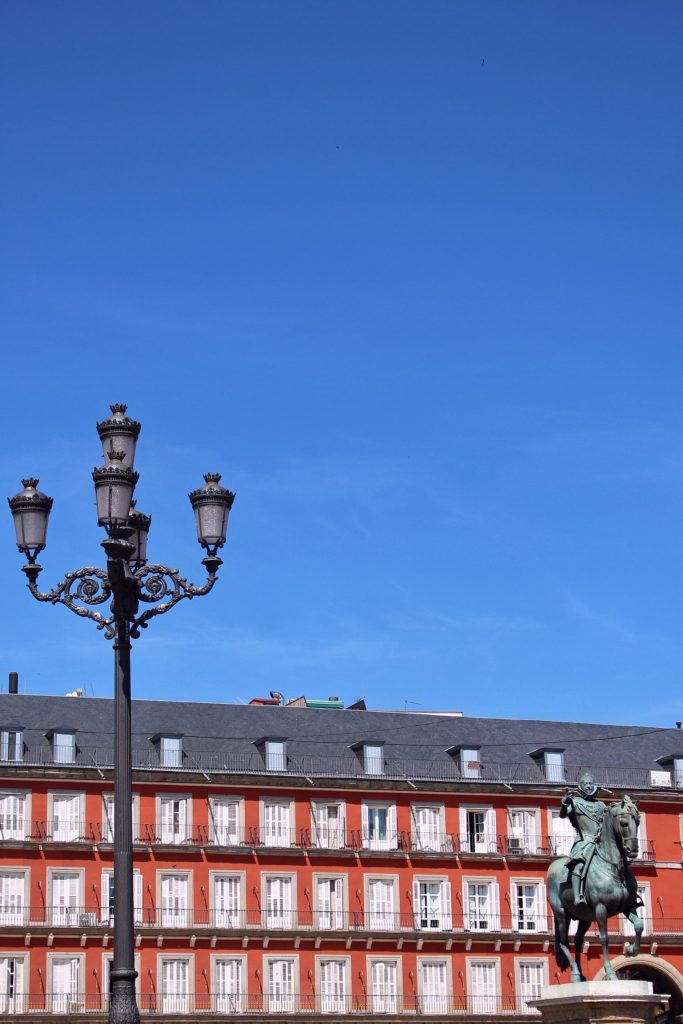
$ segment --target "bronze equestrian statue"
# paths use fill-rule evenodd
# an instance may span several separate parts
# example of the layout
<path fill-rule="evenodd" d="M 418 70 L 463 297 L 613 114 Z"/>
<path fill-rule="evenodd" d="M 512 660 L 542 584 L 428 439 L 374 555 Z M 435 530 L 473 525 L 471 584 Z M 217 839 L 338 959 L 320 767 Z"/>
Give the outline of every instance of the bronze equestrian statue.
<path fill-rule="evenodd" d="M 580 959 L 584 937 L 591 923 L 597 921 L 601 941 L 606 980 L 617 978 L 608 958 L 607 918 L 621 913 L 632 923 L 636 939 L 624 949 L 627 956 L 636 956 L 639 952 L 643 924 L 637 912 L 640 901 L 635 878 L 629 866 L 638 853 L 637 833 L 640 816 L 635 804 L 628 795 L 608 806 L 597 798 L 598 787 L 590 772 L 584 772 L 578 782 L 578 795 L 567 791 L 561 802 L 560 816 L 568 818 L 576 830 L 577 836 L 568 857 L 560 857 L 553 861 L 548 872 L 548 898 L 553 911 L 555 926 L 555 957 L 561 970 L 571 967 L 571 981 L 584 981 Z M 570 955 L 569 928 L 572 919 L 578 922 L 574 943 L 575 956 Z"/>

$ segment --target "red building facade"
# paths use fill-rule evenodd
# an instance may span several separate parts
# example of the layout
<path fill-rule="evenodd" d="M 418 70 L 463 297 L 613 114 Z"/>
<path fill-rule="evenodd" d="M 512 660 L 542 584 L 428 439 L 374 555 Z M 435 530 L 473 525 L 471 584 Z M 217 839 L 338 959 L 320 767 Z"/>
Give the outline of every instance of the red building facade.
<path fill-rule="evenodd" d="M 546 723 L 509 723 L 417 714 L 139 702 L 133 717 L 137 738 L 133 795 L 136 949 L 140 1012 L 164 1018 L 255 1016 L 274 1020 L 289 1016 L 477 1018 L 526 1015 L 541 986 L 561 980 L 553 959 L 553 921 L 546 902 L 545 877 L 550 860 L 571 846 L 571 829 L 558 816 L 560 796 L 586 766 L 616 796 L 628 791 L 641 809 L 640 855 L 634 866 L 641 890 L 645 927 L 640 958 L 627 962 L 621 952 L 632 931 L 623 919 L 612 921 L 610 950 L 616 966 L 653 981 L 668 996 L 671 1020 L 683 1013 L 683 759 L 678 754 L 678 729 L 653 732 L 610 728 Z M 109 701 L 1 695 L 0 708 L 0 1010 L 11 1015 L 62 1019 L 106 1015 L 113 915 L 113 781 L 106 725 L 111 713 Z M 602 954 L 593 930 L 588 934 L 584 969 L 589 977 L 601 976 Z M 586 744 L 603 755 L 588 763 Z"/>

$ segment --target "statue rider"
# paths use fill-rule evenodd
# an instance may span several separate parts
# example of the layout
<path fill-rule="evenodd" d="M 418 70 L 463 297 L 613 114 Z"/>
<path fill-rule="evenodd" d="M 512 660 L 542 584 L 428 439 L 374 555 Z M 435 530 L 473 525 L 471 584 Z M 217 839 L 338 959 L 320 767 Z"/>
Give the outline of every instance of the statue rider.
<path fill-rule="evenodd" d="M 568 789 L 561 801 L 560 817 L 569 819 L 578 834 L 569 854 L 567 865 L 570 872 L 575 905 L 586 905 L 585 883 L 591 861 L 601 834 L 604 816 L 607 810 L 606 804 L 597 799 L 598 787 L 591 773 L 586 770 L 578 781 L 578 794 L 572 794 Z"/>

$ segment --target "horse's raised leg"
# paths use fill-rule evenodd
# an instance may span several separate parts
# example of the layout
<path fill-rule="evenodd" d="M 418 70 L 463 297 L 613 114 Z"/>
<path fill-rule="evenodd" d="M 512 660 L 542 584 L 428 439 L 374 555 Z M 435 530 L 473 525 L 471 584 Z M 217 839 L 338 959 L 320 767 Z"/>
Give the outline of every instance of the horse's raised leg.
<path fill-rule="evenodd" d="M 630 957 L 637 956 L 640 951 L 641 938 L 643 930 L 643 922 L 639 916 L 635 908 L 628 912 L 624 912 L 624 916 L 628 919 L 635 929 L 635 937 L 634 942 L 627 945 L 624 950 L 625 955 Z"/>
<path fill-rule="evenodd" d="M 595 908 L 596 921 L 598 925 L 600 938 L 603 954 L 603 961 L 605 973 L 605 980 L 616 980 L 616 975 L 609 959 L 607 923 L 608 918 L 607 909 L 604 903 L 600 902 Z"/>
<path fill-rule="evenodd" d="M 581 967 L 581 956 L 583 948 L 583 941 L 586 933 L 590 926 L 590 922 L 579 920 L 577 929 L 574 940 L 575 959 L 579 976 L 578 980 L 584 981 L 586 980 Z M 571 980 L 574 980 L 573 975 Z"/>

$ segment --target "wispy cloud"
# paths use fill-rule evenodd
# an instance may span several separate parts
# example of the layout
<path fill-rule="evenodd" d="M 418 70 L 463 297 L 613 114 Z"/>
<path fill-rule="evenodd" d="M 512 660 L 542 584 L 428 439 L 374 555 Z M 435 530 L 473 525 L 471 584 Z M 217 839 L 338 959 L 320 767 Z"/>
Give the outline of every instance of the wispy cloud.
<path fill-rule="evenodd" d="M 566 596 L 566 608 L 572 617 L 606 632 L 610 633 L 624 640 L 635 640 L 635 634 L 613 617 L 594 608 L 569 592 Z"/>

